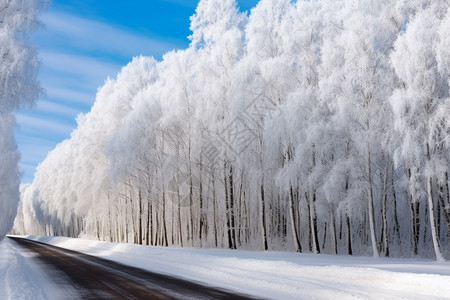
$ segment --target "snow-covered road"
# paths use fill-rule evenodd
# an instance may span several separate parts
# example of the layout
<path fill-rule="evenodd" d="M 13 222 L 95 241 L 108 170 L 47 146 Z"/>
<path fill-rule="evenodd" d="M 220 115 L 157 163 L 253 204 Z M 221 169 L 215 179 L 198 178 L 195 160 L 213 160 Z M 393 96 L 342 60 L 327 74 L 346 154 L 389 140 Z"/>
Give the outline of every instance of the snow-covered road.
<path fill-rule="evenodd" d="M 6 237 L 4 240 L 0 241 L 0 299 L 67 299 L 67 297 L 75 299 L 78 295 L 77 291 L 69 286 L 54 283 L 43 268 L 34 260 L 35 254 L 20 248 L 16 243 Z"/>
<path fill-rule="evenodd" d="M 281 252 L 263 252 L 217 249 L 198 249 L 151 247 L 137 245 L 110 243 L 79 239 L 42 237 L 31 237 L 31 238 L 69 249 L 103 257 L 126 264 L 143 268 L 156 272 L 180 276 L 212 285 L 274 299 L 450 299 L 450 263 L 437 263 L 431 260 L 394 259 L 304 254 Z"/>
<path fill-rule="evenodd" d="M 79 239 L 43 237 L 28 237 L 35 240 L 105 258 L 129 265 L 160 273 L 183 277 L 210 285 L 231 289 L 261 297 L 277 299 L 450 299 L 450 263 L 437 263 L 431 260 L 394 259 L 303 254 L 278 252 L 235 251 L 219 249 L 192 249 L 151 247 L 136 245 L 110 243 Z M 4 265 L 2 250 L 2 264 Z M 15 253 L 8 256 L 17 256 Z"/>
<path fill-rule="evenodd" d="M 37 270 L 41 265 L 48 276 L 39 277 L 41 286 L 46 287 L 37 293 L 33 293 L 34 287 L 28 290 L 26 286 L 27 294 L 18 294 L 14 291 L 23 289 L 16 282 L 6 281 L 12 283 L 4 297 L 11 299 L 149 299 L 161 300 L 182 299 L 225 299 L 248 300 L 255 299 L 241 294 L 211 287 L 174 277 L 149 272 L 139 268 L 135 268 L 97 257 L 22 238 L 12 237 L 5 246 L 13 250 L 8 252 L 19 258 L 20 266 L 32 266 Z M 18 268 L 19 272 L 17 278 L 23 277 L 20 281 L 27 282 L 36 282 L 33 276 L 27 274 L 29 267 L 27 268 Z M 17 261 L 13 261 L 7 268 L 12 269 L 17 265 Z M 53 291 L 59 289 L 58 294 L 48 294 L 47 291 Z M 25 257 L 22 253 L 29 253 L 37 256 L 26 255 Z M 49 285 L 53 281 L 58 287 Z M 62 294 L 61 289 L 70 292 Z"/>

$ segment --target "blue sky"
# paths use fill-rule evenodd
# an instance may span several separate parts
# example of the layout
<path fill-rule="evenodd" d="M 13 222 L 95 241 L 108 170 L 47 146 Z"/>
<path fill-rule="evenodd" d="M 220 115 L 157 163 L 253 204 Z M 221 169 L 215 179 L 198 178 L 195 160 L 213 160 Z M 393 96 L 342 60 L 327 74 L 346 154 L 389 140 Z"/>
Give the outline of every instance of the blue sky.
<path fill-rule="evenodd" d="M 48 10 L 40 18 L 46 27 L 32 36 L 39 49 L 39 56 L 42 62 L 39 80 L 47 93 L 39 99 L 34 110 L 22 110 L 17 113 L 18 128 L 16 132 L 17 143 L 22 154 L 21 167 L 23 172 L 22 183 L 28 183 L 32 181 L 37 166 L 58 143 L 69 137 L 76 124 L 75 119 L 78 114 L 88 112 L 94 101 L 97 88 L 101 86 L 107 77 L 115 77 L 122 67 L 130 61 L 133 56 L 142 55 L 153 56 L 157 59 L 161 59 L 162 55 L 170 50 L 186 48 L 189 43 L 189 18 L 194 12 L 198 1 L 179 0 L 54 0 Z M 238 0 L 241 10 L 245 11 L 256 5 L 257 0 Z"/>

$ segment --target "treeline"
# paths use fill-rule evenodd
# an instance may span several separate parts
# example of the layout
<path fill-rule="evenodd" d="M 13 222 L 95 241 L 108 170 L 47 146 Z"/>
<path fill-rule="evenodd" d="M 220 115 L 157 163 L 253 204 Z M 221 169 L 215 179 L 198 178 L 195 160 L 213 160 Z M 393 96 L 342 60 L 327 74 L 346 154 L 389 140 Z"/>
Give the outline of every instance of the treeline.
<path fill-rule="evenodd" d="M 170 246 L 217 247 L 363 255 L 449 257 L 450 213 L 449 173 L 450 149 L 450 105 L 449 91 L 450 57 L 450 1 L 330 1 L 261 0 L 248 16 L 240 12 L 234 0 L 201 0 L 191 22 L 191 43 L 188 49 L 167 53 L 160 62 L 148 57 L 137 57 L 113 80 L 108 80 L 99 91 L 91 112 L 78 118 L 78 126 L 69 139 L 58 145 L 39 166 L 33 184 L 22 187 L 22 200 L 15 227 L 17 233 L 94 237 L 108 241 Z"/>

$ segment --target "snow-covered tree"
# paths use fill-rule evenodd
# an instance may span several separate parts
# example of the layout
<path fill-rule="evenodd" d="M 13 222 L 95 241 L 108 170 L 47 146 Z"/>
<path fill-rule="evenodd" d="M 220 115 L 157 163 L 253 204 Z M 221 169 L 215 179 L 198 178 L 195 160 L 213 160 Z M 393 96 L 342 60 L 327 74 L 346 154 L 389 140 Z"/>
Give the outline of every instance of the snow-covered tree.
<path fill-rule="evenodd" d="M 443 260 L 436 224 L 437 215 L 435 211 L 436 197 L 443 197 L 437 195 L 437 189 L 439 185 L 448 185 L 448 160 L 449 150 L 447 141 L 449 132 L 447 121 L 444 115 L 448 115 L 449 82 L 445 72 L 440 73 L 435 50 L 440 38 L 440 24 L 445 24 L 444 16 L 448 5 L 448 1 L 431 2 L 418 12 L 407 26 L 405 33 L 398 38 L 395 45 L 395 50 L 392 54 L 392 63 L 399 78 L 404 85 L 396 90 L 392 96 L 391 101 L 395 114 L 396 128 L 402 135 L 401 146 L 396 153 L 397 164 L 402 164 L 408 169 L 411 200 L 416 203 L 426 198 L 433 244 L 437 260 Z M 439 58 L 441 62 L 445 61 L 447 49 L 443 51 L 439 48 Z M 441 69 L 445 71 L 445 64 L 440 63 Z M 419 232 L 415 231 L 416 239 L 417 244 Z"/>
<path fill-rule="evenodd" d="M 29 36 L 38 26 L 37 16 L 42 8 L 43 1 L 33 0 L 0 0 L 0 141 L 0 180 L 1 184 L 0 191 L 0 240 L 12 228 L 17 209 L 19 197 L 20 171 L 18 165 L 20 157 L 14 138 L 15 120 L 13 113 L 16 109 L 26 106 L 31 107 L 40 93 L 41 89 L 36 77 L 39 64 L 35 47 L 30 43 Z"/>

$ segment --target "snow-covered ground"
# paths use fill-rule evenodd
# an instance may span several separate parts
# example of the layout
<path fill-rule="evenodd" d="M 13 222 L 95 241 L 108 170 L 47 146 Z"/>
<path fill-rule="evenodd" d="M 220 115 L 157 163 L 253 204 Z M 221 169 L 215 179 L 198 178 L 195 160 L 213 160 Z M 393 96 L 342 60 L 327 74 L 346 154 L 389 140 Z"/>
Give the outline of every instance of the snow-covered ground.
<path fill-rule="evenodd" d="M 60 237 L 42 237 L 31 236 L 27 238 L 113 260 L 125 264 L 153 271 L 177 276 L 266 298 L 285 299 L 450 299 L 450 262 L 440 263 L 429 260 L 395 259 L 304 254 L 277 252 L 236 251 L 219 249 L 196 249 L 151 247 L 136 245 L 111 243 Z M 16 265 L 19 271 L 29 267 L 22 264 L 20 251 L 4 246 L 13 243 L 6 241 L 0 245 L 0 276 L 6 276 L 7 280 L 0 280 L 0 290 L 8 290 L 8 284 L 18 285 L 14 277 L 18 270 L 7 266 Z M 33 291 L 37 289 L 33 284 L 33 279 L 29 282 L 22 278 L 18 281 L 23 287 L 22 292 Z M 35 269 L 29 276 L 38 275 Z"/>
<path fill-rule="evenodd" d="M 68 296 L 72 296 L 76 299 L 77 292 L 65 286 L 59 286 L 50 279 L 45 272 L 36 261 L 32 259 L 34 255 L 26 251 L 22 251 L 16 243 L 6 238 L 0 242 L 0 299 L 22 299 L 26 300 L 33 299 L 63 299 Z"/>

